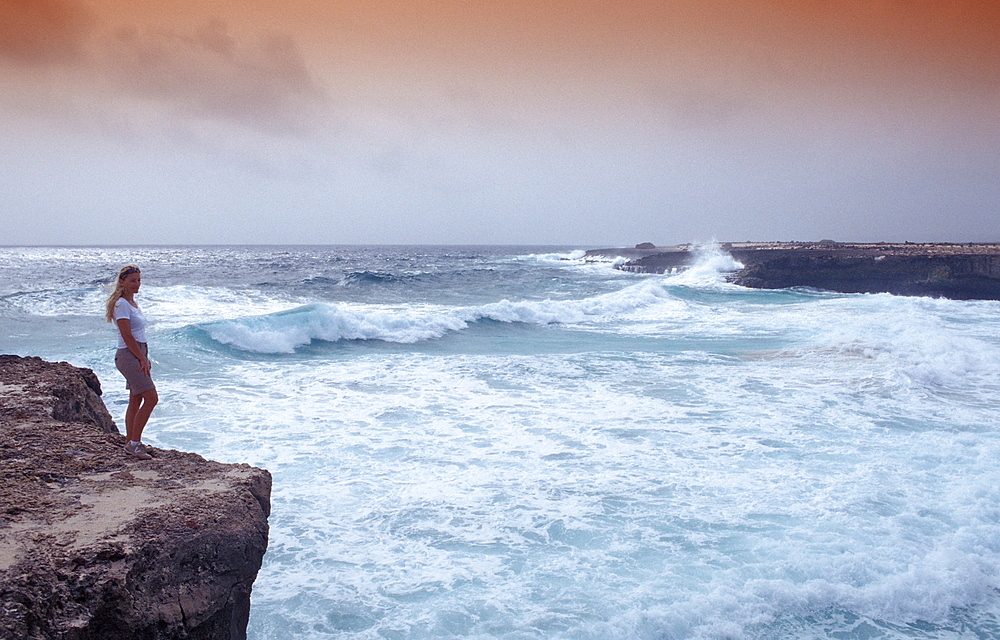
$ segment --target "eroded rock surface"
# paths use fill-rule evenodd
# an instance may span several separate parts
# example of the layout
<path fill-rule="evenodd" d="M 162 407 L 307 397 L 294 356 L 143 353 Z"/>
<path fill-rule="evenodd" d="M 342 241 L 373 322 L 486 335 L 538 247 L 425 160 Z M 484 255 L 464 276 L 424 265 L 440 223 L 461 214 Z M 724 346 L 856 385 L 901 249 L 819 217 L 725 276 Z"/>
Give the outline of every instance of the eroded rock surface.
<path fill-rule="evenodd" d="M 92 371 L 30 357 L 0 356 L 0 638 L 94 640 L 184 638 L 221 640 L 245 637 L 251 589 L 267 546 L 271 477 L 265 469 L 208 461 L 193 453 L 157 450 L 150 462 L 133 459 L 122 452 L 124 441 L 100 398 L 100 383 Z"/>

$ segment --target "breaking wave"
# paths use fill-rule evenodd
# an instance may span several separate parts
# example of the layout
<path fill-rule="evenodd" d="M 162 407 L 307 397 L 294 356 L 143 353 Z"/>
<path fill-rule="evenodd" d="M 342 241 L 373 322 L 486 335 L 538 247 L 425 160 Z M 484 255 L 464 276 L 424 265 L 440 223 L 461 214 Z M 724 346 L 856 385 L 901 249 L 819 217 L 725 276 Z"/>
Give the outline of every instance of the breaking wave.
<path fill-rule="evenodd" d="M 412 343 L 439 338 L 450 332 L 461 331 L 476 322 L 484 320 L 535 325 L 564 324 L 598 324 L 664 301 L 676 301 L 665 286 L 655 281 L 647 281 L 626 288 L 620 291 L 579 300 L 501 301 L 472 307 L 414 306 L 382 306 L 316 303 L 270 314 L 210 322 L 198 325 L 213 341 L 243 350 L 258 353 L 292 353 L 298 348 L 316 341 L 333 342 L 344 340 L 376 340 L 400 343 Z"/>

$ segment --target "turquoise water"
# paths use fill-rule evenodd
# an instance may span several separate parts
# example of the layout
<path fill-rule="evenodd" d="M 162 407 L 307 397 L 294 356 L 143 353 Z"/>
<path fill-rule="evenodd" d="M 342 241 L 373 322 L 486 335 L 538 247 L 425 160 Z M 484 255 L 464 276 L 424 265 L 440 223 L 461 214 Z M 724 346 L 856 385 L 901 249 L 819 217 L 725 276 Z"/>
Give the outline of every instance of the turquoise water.
<path fill-rule="evenodd" d="M 150 345 L 161 400 L 144 438 L 154 446 L 195 451 L 212 459 L 265 466 L 274 475 L 270 547 L 254 589 L 249 638 L 626 638 L 631 639 L 1000 638 L 1000 416 L 1000 303 L 795 291 L 753 291 L 726 284 L 721 275 L 733 261 L 709 248 L 696 269 L 671 276 L 627 274 L 566 247 L 143 247 L 139 248 L 0 248 L 0 351 L 67 361 L 98 372 L 109 408 L 121 424 L 126 391 L 113 365 L 113 331 L 100 317 L 105 283 L 126 261 L 141 264 L 144 284 L 138 299 L 151 320 Z"/>

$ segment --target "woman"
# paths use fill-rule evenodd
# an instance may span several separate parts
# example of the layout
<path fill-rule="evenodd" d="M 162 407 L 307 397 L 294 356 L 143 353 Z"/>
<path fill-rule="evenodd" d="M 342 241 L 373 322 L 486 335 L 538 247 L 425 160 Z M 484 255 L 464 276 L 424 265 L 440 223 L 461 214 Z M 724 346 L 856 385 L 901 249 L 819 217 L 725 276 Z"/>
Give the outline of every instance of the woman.
<path fill-rule="evenodd" d="M 127 440 L 125 451 L 138 459 L 147 460 L 152 457 L 141 441 L 142 432 L 158 400 L 157 391 L 150 375 L 151 370 L 145 333 L 147 321 L 134 299 L 141 285 L 140 269 L 134 265 L 126 265 L 120 269 L 114 290 L 106 302 L 106 318 L 117 325 L 119 332 L 115 362 L 118 369 L 126 379 L 126 388 L 131 392 L 125 419 Z"/>

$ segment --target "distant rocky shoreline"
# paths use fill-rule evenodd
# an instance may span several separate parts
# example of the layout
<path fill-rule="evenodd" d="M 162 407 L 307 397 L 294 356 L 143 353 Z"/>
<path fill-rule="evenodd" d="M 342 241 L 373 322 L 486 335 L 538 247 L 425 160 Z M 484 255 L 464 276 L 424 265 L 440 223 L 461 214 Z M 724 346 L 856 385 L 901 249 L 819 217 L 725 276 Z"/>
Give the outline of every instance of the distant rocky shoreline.
<path fill-rule="evenodd" d="M 729 281 L 747 287 L 765 289 L 807 287 L 845 293 L 889 293 L 898 295 L 969 299 L 1000 300 L 1000 243 L 843 243 L 825 240 L 818 242 L 757 242 L 721 243 L 718 247 L 744 266 L 726 276 Z M 686 268 L 698 260 L 700 248 L 693 245 L 659 247 L 644 243 L 632 248 L 598 249 L 585 252 L 588 257 L 623 258 L 616 268 L 641 273 L 663 273 Z"/>
<path fill-rule="evenodd" d="M 246 638 L 251 589 L 267 547 L 271 478 L 267 471 L 249 466 L 212 462 L 192 453 L 157 449 L 154 460 L 139 461 L 122 453 L 123 439 L 102 400 L 100 382 L 91 370 L 36 359 L 2 354 L 0 368 L 0 639 L 75 640 L 175 639 L 230 640 Z"/>

